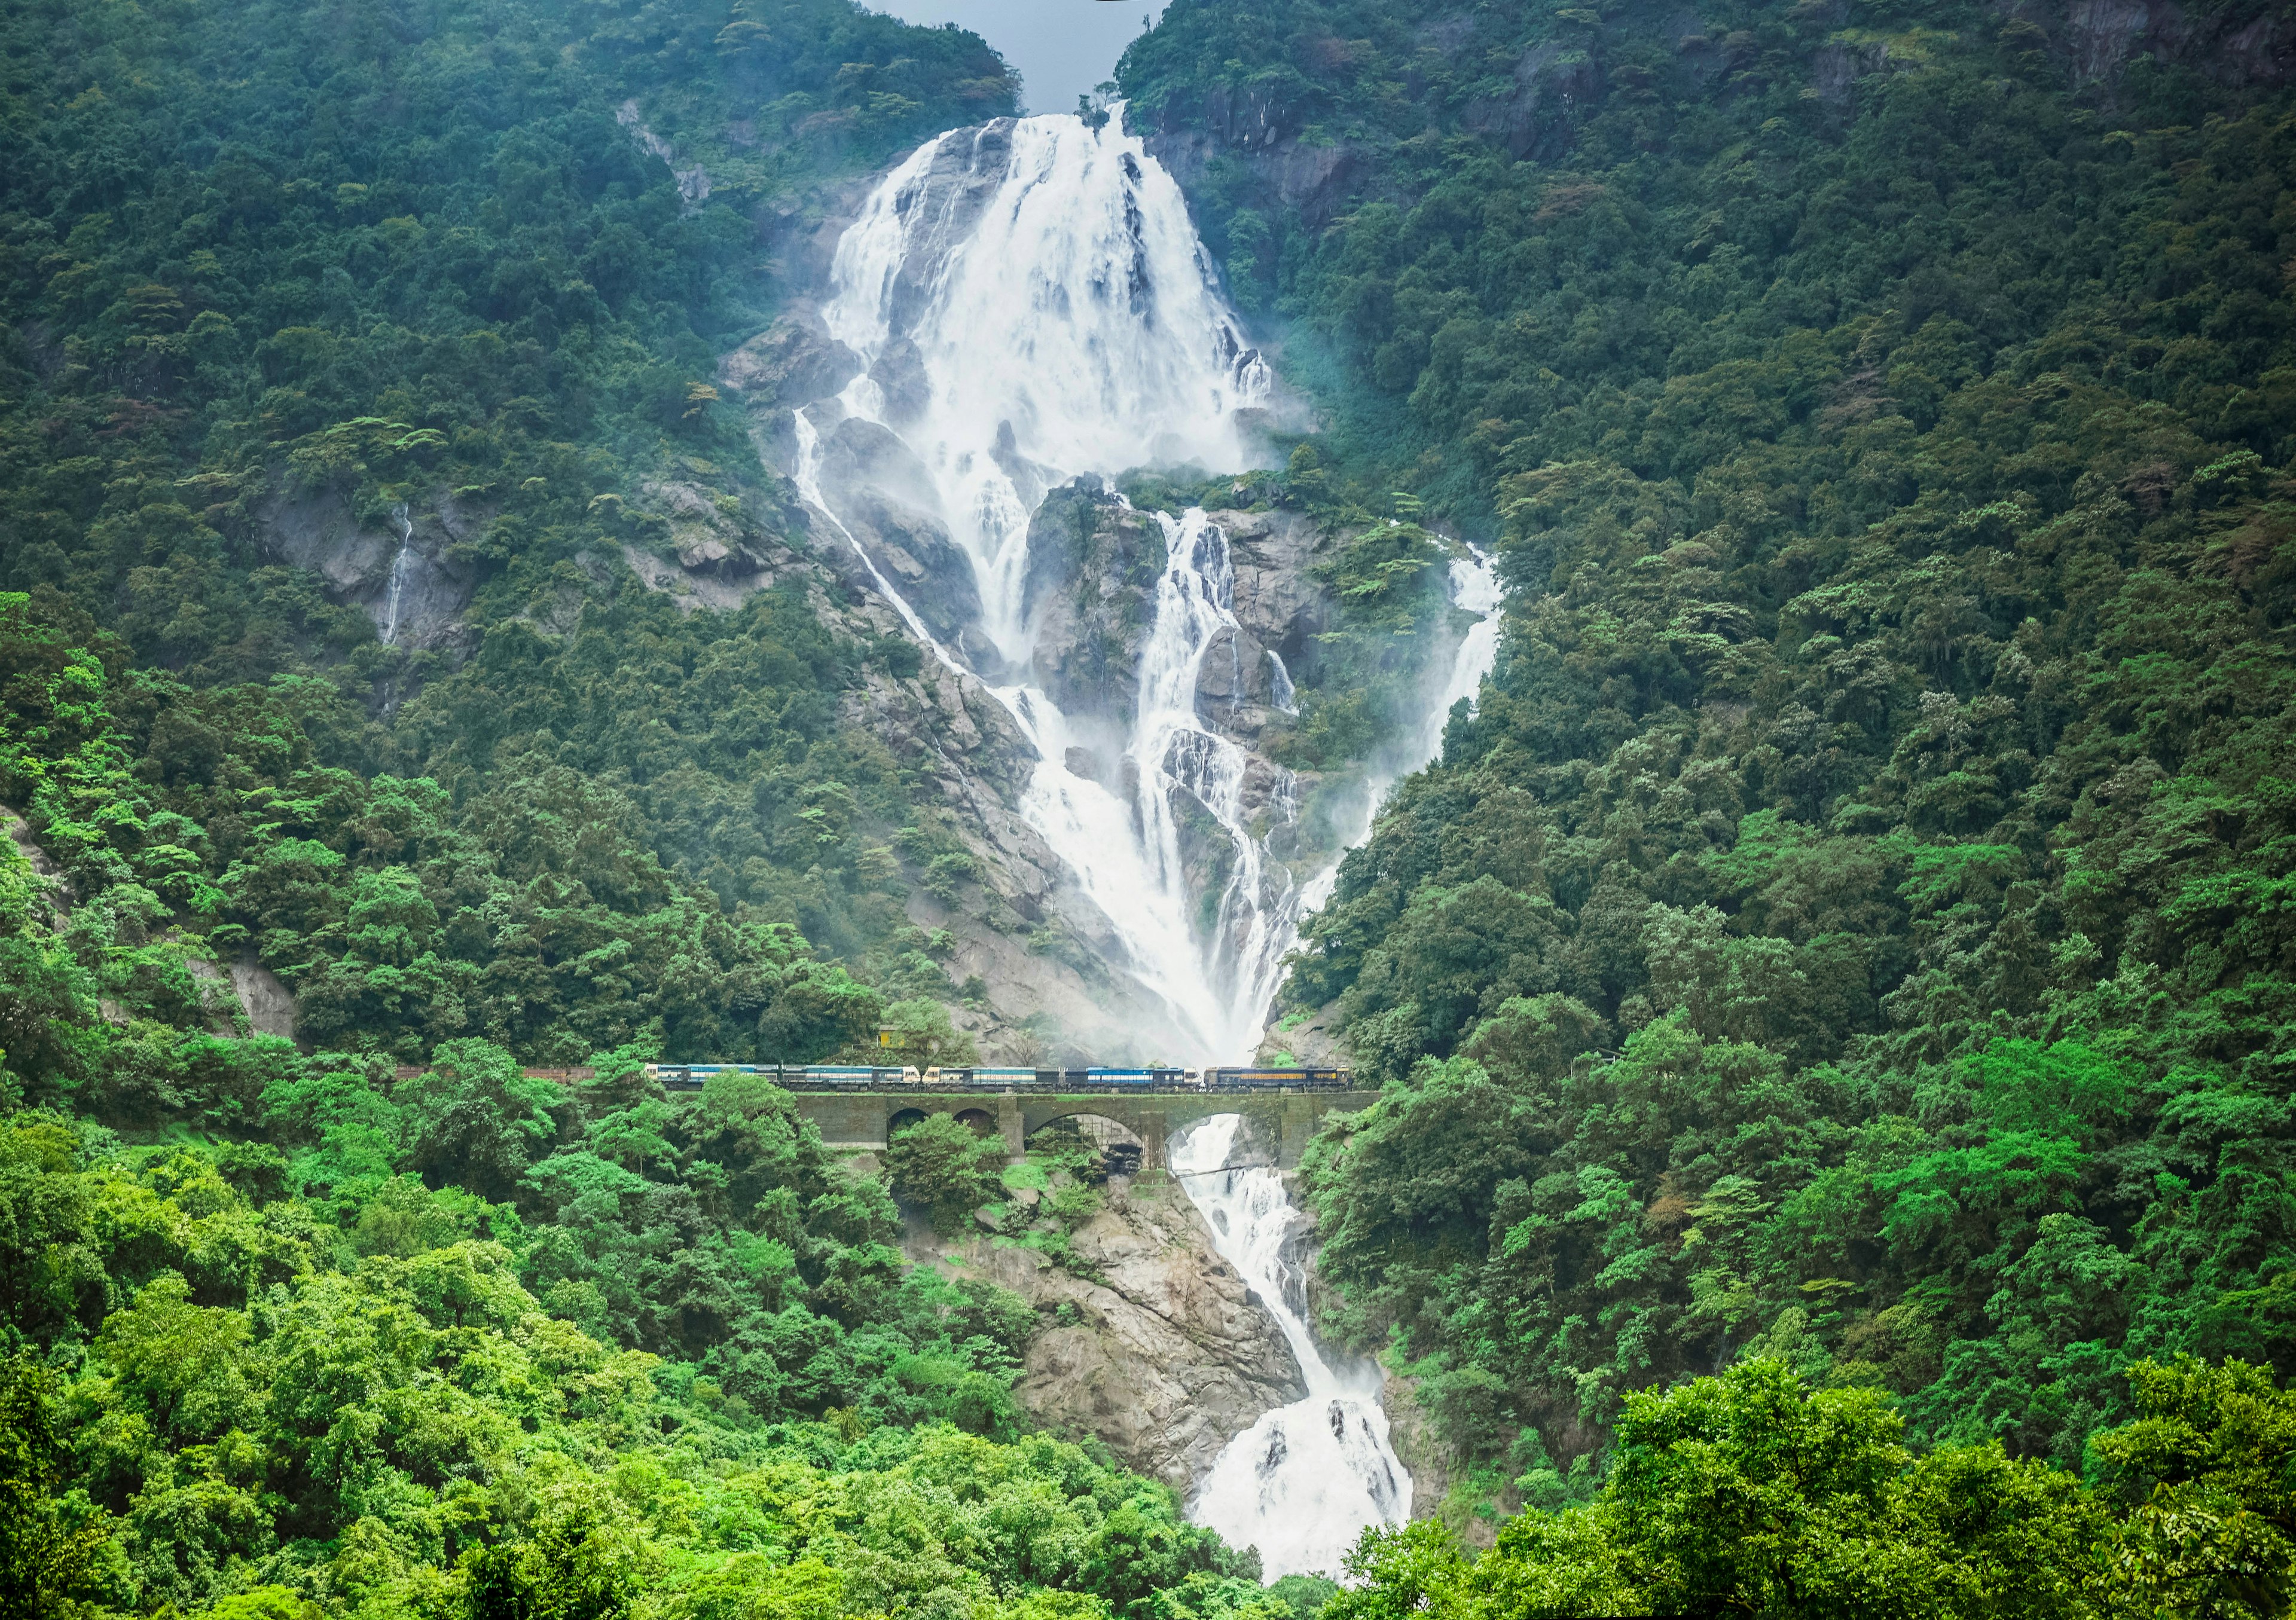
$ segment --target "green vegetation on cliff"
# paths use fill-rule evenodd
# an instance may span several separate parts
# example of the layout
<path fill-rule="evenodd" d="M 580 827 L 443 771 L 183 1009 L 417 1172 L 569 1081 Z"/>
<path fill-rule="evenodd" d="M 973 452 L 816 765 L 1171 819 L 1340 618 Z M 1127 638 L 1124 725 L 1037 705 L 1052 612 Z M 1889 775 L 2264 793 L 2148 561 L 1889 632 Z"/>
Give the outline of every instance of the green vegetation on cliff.
<path fill-rule="evenodd" d="M 1501 662 L 1475 716 L 1454 715 L 1443 764 L 1409 781 L 1343 873 L 1286 993 L 1297 1010 L 1327 1005 L 1384 1099 L 1318 1142 L 1308 1174 L 1345 1330 L 1405 1368 L 1480 1496 L 1561 1503 L 1586 1493 L 1629 1395 L 1766 1350 L 1825 1384 L 1891 1390 L 1920 1442 L 1985 1440 L 2074 1469 L 2097 1428 L 2131 1415 L 2130 1364 L 2188 1351 L 2292 1366 L 2296 946 L 2278 898 L 2296 852 L 2296 99 L 2270 85 L 2283 27 L 2260 5 L 2197 10 L 2183 54 L 2114 62 L 2072 14 L 1937 3 L 1411 8 L 1332 0 L 1179 1 L 1123 64 L 1135 111 L 1192 160 L 1208 238 L 1333 413 L 1306 498 L 1412 499 L 1500 550 L 1512 592 Z"/>
<path fill-rule="evenodd" d="M 179 927 L 222 927 L 308 999 L 316 1036 L 416 1056 L 438 1038 L 484 1035 L 533 1061 L 568 1062 L 657 1020 L 676 1056 L 734 1055 L 743 1033 L 688 1027 L 644 986 L 625 993 L 596 953 L 674 894 L 704 953 L 724 964 L 758 950 L 729 938 L 796 930 L 896 990 L 948 990 L 902 912 L 898 833 L 916 826 L 902 771 L 879 740 L 839 720 L 871 648 L 826 633 L 800 584 L 764 590 L 734 612 L 686 615 L 631 570 L 698 520 L 722 547 L 795 545 L 781 490 L 710 382 L 718 358 L 769 318 L 761 233 L 838 176 L 864 171 L 932 131 L 1009 109 L 1013 86 L 974 35 L 909 28 L 835 0 L 624 6 L 445 0 L 405 8 L 32 4 L 0 24 L 0 589 L 30 592 L 29 622 L 102 662 L 121 727 L 119 765 L 189 826 L 147 840 L 171 852 Z M 365 610 L 322 592 L 328 536 L 391 535 L 403 510 L 469 611 L 441 636 L 385 644 Z M 618 875 L 573 903 L 592 915 L 554 937 L 492 907 L 480 866 L 509 853 L 520 884 L 554 866 L 561 888 Z M 506 925 L 546 957 L 555 986 L 482 986 Z M 403 961 L 362 956 L 345 911 L 379 904 L 426 920 L 394 925 Z M 233 898 L 229 871 L 318 860 L 252 909 Z M 99 840 L 133 864 L 145 830 L 126 803 Z M 607 979 L 570 1013 L 568 969 Z M 707 188 L 638 143 L 640 134 L 707 176 Z M 352 820 L 392 829 L 361 849 Z M 922 867 L 940 834 L 910 830 Z M 553 839 L 588 852 L 570 872 Z"/>

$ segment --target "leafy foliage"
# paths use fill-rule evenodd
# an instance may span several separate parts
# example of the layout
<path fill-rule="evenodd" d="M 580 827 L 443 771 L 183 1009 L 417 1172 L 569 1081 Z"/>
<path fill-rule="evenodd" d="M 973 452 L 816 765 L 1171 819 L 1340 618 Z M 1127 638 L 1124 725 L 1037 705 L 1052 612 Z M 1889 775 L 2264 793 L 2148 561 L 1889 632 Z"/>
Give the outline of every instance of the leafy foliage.
<path fill-rule="evenodd" d="M 2184 1473 L 2168 1456 L 2207 1452 L 2183 1499 L 2155 1495 L 2122 1517 L 2131 1489 L 2092 1494 L 2071 1473 L 2011 1457 L 1989 1441 L 1908 1454 L 1887 1397 L 1872 1389 L 1811 1388 L 1779 1360 L 1752 1359 L 1718 1377 L 1630 1396 L 1618 1420 L 1618 1468 L 1594 1501 L 1553 1513 L 1533 1510 L 1511 1521 L 1480 1559 L 1464 1558 L 1447 1528 L 1433 1523 L 1368 1534 L 1349 1563 L 1361 1584 L 1326 1607 L 1335 1620 L 1394 1614 L 1545 1616 L 1606 1612 L 2077 1616 L 2198 1614 L 2261 1616 L 2284 1610 L 2296 1560 L 2283 1532 L 2265 1520 L 2287 1501 L 2284 1485 L 2266 1483 L 2285 1467 L 2288 1399 L 2249 1364 L 2141 1363 L 2135 1370 L 2142 1419 L 2098 1438 L 2101 1452 Z"/>
<path fill-rule="evenodd" d="M 1237 292 L 1274 319 L 1333 419 L 1294 459 L 1295 499 L 1407 500 L 1497 549 L 1511 591 L 1499 666 L 1472 715 L 1454 712 L 1441 765 L 1402 784 L 1316 920 L 1285 995 L 1295 1014 L 1325 1007 L 1383 1100 L 1325 1133 L 1308 1166 L 1345 1331 L 1410 1370 L 1439 1434 L 1512 1504 L 1584 1497 L 1633 1394 L 1764 1349 L 1833 1384 L 1894 1390 L 1920 1443 L 2001 1441 L 2011 1456 L 2079 1467 L 2089 1436 L 2128 1416 L 2126 1368 L 2188 1350 L 2291 1367 L 2284 1280 L 2296 1266 L 2287 1104 L 2296 977 L 2273 901 L 2289 852 L 2291 456 L 2296 171 L 2288 92 L 2211 81 L 2212 22 L 2165 58 L 2076 66 L 2043 27 L 2001 11 L 1925 0 L 1869 7 L 1401 8 L 1339 0 L 1181 4 L 1127 54 L 1120 78 L 1141 118 L 1210 146 L 1193 196 Z"/>

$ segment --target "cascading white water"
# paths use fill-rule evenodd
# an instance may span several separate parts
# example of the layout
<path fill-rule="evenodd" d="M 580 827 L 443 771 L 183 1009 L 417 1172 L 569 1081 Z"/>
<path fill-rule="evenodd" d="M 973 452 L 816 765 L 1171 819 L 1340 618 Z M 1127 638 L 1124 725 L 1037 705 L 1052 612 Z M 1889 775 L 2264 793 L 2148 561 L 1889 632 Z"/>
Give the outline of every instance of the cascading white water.
<path fill-rule="evenodd" d="M 1266 404 L 1272 379 L 1219 295 L 1176 183 L 1122 126 L 1121 108 L 1097 131 L 1070 114 L 1002 121 L 944 135 L 919 149 L 879 185 L 835 250 L 835 295 L 822 311 L 831 333 L 859 354 L 866 370 L 842 396 L 846 409 L 895 428 L 932 473 L 953 536 L 971 556 L 979 577 L 987 634 L 1009 659 L 1023 658 L 1027 521 L 1049 486 L 1078 475 L 1156 463 L 1234 469 L 1251 458 L 1236 412 Z M 898 374 L 923 385 L 895 398 L 884 380 Z"/>
<path fill-rule="evenodd" d="M 406 503 L 398 502 L 392 509 L 392 520 L 398 531 L 399 543 L 388 579 L 382 626 L 380 638 L 384 645 L 394 645 L 400 627 L 402 601 L 412 550 L 413 528 Z"/>
<path fill-rule="evenodd" d="M 1370 770 L 1352 803 L 1349 825 L 1340 837 L 1341 854 L 1300 886 L 1298 910 L 1302 916 L 1318 910 L 1331 898 L 1346 852 L 1367 839 L 1376 813 L 1396 781 L 1433 762 L 1440 754 L 1444 732 L 1452 708 L 1463 699 L 1472 704 L 1496 662 L 1500 626 L 1499 608 L 1503 593 L 1495 561 L 1486 552 L 1469 544 L 1469 557 L 1450 561 L 1447 584 L 1453 607 L 1480 615 L 1456 649 L 1445 683 L 1430 700 L 1422 725 Z"/>
<path fill-rule="evenodd" d="M 1168 1165 L 1210 1226 L 1216 1248 L 1256 1291 L 1294 1352 L 1308 1392 L 1303 1401 L 1267 1412 L 1225 1446 L 1197 1488 L 1191 1516 L 1233 1544 L 1258 1546 L 1265 1579 L 1297 1573 L 1339 1574 L 1341 1559 L 1369 1525 L 1401 1523 L 1411 1512 L 1413 1482 L 1391 1450 L 1376 1367 L 1347 1360 L 1334 1366 L 1308 1330 L 1305 1277 L 1296 1256 L 1300 1219 L 1274 1168 L 1233 1166 L 1241 1117 L 1231 1113 L 1196 1122 L 1168 1145 Z"/>
<path fill-rule="evenodd" d="M 1159 462 L 1235 468 L 1250 459 L 1237 413 L 1266 402 L 1270 378 L 1219 297 L 1176 185 L 1115 117 L 1100 130 L 1060 115 L 956 131 L 921 148 L 882 182 L 838 246 L 824 322 L 865 363 L 838 408 L 892 430 L 922 463 L 950 535 L 973 565 L 994 690 L 1041 756 L 1022 810 L 1113 926 L 1137 978 L 1178 1016 L 1165 1051 L 1202 1062 L 1239 1055 L 1255 1036 L 1290 920 L 1267 912 L 1292 885 L 1242 824 L 1242 751 L 1196 721 L 1194 683 L 1210 633 L 1234 622 L 1227 598 L 1226 539 L 1197 512 L 1164 523 L 1172 557 L 1160 581 L 1129 747 L 1128 796 L 1069 770 L 1069 721 L 1039 687 L 994 676 L 1027 669 L 1026 575 L 1028 520 L 1049 487 L 1077 475 Z M 1234 855 L 1213 940 L 1199 939 L 1177 842 L 1177 794 L 1195 794 L 1229 834 Z M 799 413 L 800 491 L 853 536 L 820 487 L 820 426 Z M 933 636 L 873 561 L 869 570 L 917 636 L 954 668 L 968 665 Z M 1239 980 L 1221 970 L 1246 959 L 1252 964 Z"/>
<path fill-rule="evenodd" d="M 1202 659 L 1221 634 L 1239 631 L 1232 606 L 1233 570 L 1226 536 L 1197 509 L 1177 520 L 1160 514 L 1167 539 L 1167 563 L 1156 586 L 1155 612 L 1142 654 L 1132 757 L 1161 779 L 1137 796 L 1142 841 L 1160 890 L 1184 916 L 1190 896 L 1181 851 L 1178 806 L 1192 801 L 1210 813 L 1229 837 L 1232 862 L 1205 957 L 1212 982 L 1227 986 L 1219 1009 L 1218 1049 L 1242 1057 L 1254 1041 L 1280 977 L 1283 956 L 1296 937 L 1297 909 L 1291 874 L 1267 855 L 1248 826 L 1242 801 L 1250 757 L 1241 746 L 1203 725 L 1195 704 Z"/>
<path fill-rule="evenodd" d="M 1289 672 L 1279 652 L 1273 649 L 1268 649 L 1266 655 L 1270 666 L 1275 706 L 1283 713 L 1297 715 L 1296 691 Z"/>
<path fill-rule="evenodd" d="M 1496 568 L 1488 553 L 1469 544 L 1470 558 L 1452 560 L 1449 566 L 1449 593 L 1454 608 L 1479 615 L 1475 623 L 1469 627 L 1455 656 L 1449 676 L 1438 699 L 1431 706 L 1408 770 L 1414 770 L 1440 755 L 1445 727 L 1453 707 L 1463 699 L 1472 704 L 1496 661 L 1500 621 L 1498 612 L 1502 592 Z"/>
<path fill-rule="evenodd" d="M 1029 675 L 1034 640 L 1027 593 L 1029 521 L 1048 490 L 1076 477 L 1149 464 L 1248 465 L 1253 454 L 1246 413 L 1267 405 L 1274 380 L 1223 299 L 1174 181 L 1123 127 L 1121 108 L 1098 130 L 1067 114 L 1004 121 L 943 135 L 912 154 L 878 185 L 837 247 L 824 322 L 864 367 L 837 398 L 796 413 L 797 486 L 856 551 L 913 634 L 949 669 L 979 671 L 1040 755 L 1021 810 L 1110 924 L 1134 977 L 1174 1013 L 1172 1027 L 1144 1034 L 1144 1055 L 1197 1062 L 1234 1062 L 1251 1055 L 1309 895 L 1269 853 L 1245 806 L 1252 757 L 1203 723 L 1195 706 L 1202 660 L 1224 633 L 1235 632 L 1227 538 L 1198 511 L 1160 519 L 1168 550 L 1145 636 L 1119 789 L 1069 769 L 1075 727 Z M 980 618 L 947 646 L 874 559 L 824 486 L 824 437 L 852 418 L 905 446 L 903 501 L 924 505 L 972 565 Z M 1227 840 L 1216 908 L 1192 893 L 1185 828 L 1201 813 Z M 1262 765 L 1263 809 L 1277 820 L 1297 814 L 1290 778 Z M 1452 683 L 1479 683 L 1487 659 L 1453 669 Z M 1290 676 L 1276 659 L 1278 700 L 1290 707 Z"/>

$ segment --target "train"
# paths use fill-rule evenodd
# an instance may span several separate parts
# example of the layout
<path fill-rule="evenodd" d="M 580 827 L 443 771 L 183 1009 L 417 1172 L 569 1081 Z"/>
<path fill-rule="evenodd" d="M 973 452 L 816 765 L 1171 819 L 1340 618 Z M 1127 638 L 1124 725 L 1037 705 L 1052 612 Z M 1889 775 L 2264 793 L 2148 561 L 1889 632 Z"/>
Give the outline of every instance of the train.
<path fill-rule="evenodd" d="M 712 1076 L 742 1074 L 764 1076 L 787 1089 L 817 1092 L 848 1091 L 874 1092 L 906 1091 L 1126 1093 L 1349 1089 L 1352 1071 L 1338 1068 L 1214 1068 L 1200 1069 L 1160 1066 L 1070 1068 L 993 1067 L 947 1067 L 748 1064 L 652 1064 L 645 1072 L 666 1090 L 701 1090 Z"/>

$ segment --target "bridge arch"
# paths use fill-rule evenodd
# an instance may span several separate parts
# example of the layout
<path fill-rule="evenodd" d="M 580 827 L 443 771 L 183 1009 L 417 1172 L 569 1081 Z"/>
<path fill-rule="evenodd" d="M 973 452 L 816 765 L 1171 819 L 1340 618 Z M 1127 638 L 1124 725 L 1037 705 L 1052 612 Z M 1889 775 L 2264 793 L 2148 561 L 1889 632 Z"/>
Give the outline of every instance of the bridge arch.
<path fill-rule="evenodd" d="M 1091 1108 L 1079 1108 L 1073 1111 L 1058 1115 L 1029 1130 L 1024 1140 L 1029 1148 L 1039 1148 L 1070 1140 L 1099 1154 L 1108 1174 L 1132 1174 L 1137 1172 L 1148 1158 L 1148 1145 L 1133 1125 Z"/>

